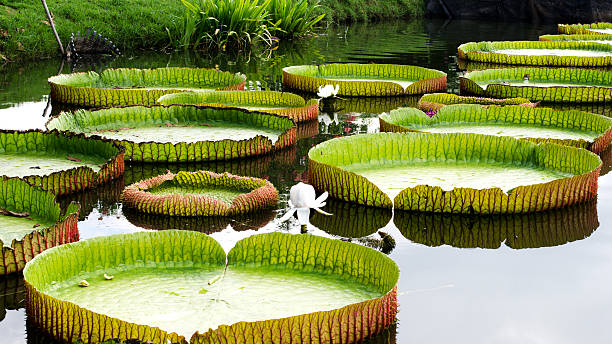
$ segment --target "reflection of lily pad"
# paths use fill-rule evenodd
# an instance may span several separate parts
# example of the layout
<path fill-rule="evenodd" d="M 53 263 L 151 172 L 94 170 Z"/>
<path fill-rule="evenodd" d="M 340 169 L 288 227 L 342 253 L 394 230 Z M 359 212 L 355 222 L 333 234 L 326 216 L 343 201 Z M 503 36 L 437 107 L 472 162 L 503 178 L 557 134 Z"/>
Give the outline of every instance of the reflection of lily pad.
<path fill-rule="evenodd" d="M 498 98 L 522 97 L 535 101 L 570 103 L 585 103 L 608 102 L 612 101 L 612 72 L 585 69 L 563 68 L 500 68 L 487 70 L 469 72 L 460 78 L 460 92 Z"/>
<path fill-rule="evenodd" d="M 597 183 L 601 162 L 598 156 L 585 150 L 548 143 L 538 144 L 512 138 L 472 134 L 376 133 L 337 138 L 322 143 L 309 150 L 309 180 L 317 189 L 328 191 L 332 197 L 362 204 L 388 208 L 393 207 L 404 210 L 455 213 L 518 213 L 548 210 L 586 201 L 596 197 Z"/>
<path fill-rule="evenodd" d="M 72 204 L 63 216 L 60 207 L 56 202 L 52 194 L 32 186 L 21 179 L 1 177 L 0 182 L 0 249 L 2 261 L 0 265 L 0 276 L 20 271 L 24 268 L 25 264 L 47 248 L 79 240 L 77 224 L 78 218 L 78 205 Z"/>
<path fill-rule="evenodd" d="M 377 232 L 377 230 L 388 224 L 392 216 L 391 210 L 364 206 L 353 203 L 329 199 L 324 209 L 327 212 L 333 214 L 332 216 L 323 215 L 317 212 L 313 212 L 310 219 L 311 223 L 315 226 L 329 234 L 335 235 L 346 238 L 359 238 L 367 236 Z"/>
<path fill-rule="evenodd" d="M 555 41 L 551 42 L 541 41 L 500 41 L 498 42 L 472 42 L 463 44 L 458 47 L 458 54 L 460 59 L 489 63 L 552 66 L 564 66 L 585 67 L 612 66 L 612 45 L 589 42 L 573 42 Z"/>
<path fill-rule="evenodd" d="M 530 103 L 529 99 L 523 98 L 515 98 L 499 99 L 465 96 L 461 96 L 453 94 L 441 93 L 435 93 L 433 94 L 426 94 L 419 99 L 417 107 L 421 110 L 427 113 L 435 113 L 443 107 L 447 105 L 464 104 L 496 105 L 504 106 L 507 105 L 522 105 L 534 107 L 537 104 Z"/>
<path fill-rule="evenodd" d="M 562 34 L 566 34 L 570 35 L 577 34 L 603 35 L 612 35 L 612 23 L 600 22 L 601 23 L 579 24 L 558 24 L 558 32 Z"/>
<path fill-rule="evenodd" d="M 346 343 L 378 334 L 394 322 L 397 307 L 395 286 L 399 276 L 397 265 L 389 258 L 369 248 L 317 236 L 274 233 L 257 235 L 241 240 L 227 255 L 216 241 L 200 233 L 187 231 L 160 231 L 96 238 L 52 249 L 29 264 L 24 273 L 27 292 L 27 309 L 30 319 L 55 338 L 67 342 L 77 341 L 98 342 L 114 338 L 122 340 L 131 338 L 158 343 L 175 342 L 186 343 L 185 336 L 192 336 L 190 343 L 216 343 L 236 340 L 236 335 L 255 343 L 269 343 L 276 337 L 291 336 L 296 342 L 305 343 L 321 340 L 328 343 Z M 88 279 L 90 287 L 78 288 L 78 280 Z M 113 281 L 103 280 L 103 273 L 114 275 Z"/>
<path fill-rule="evenodd" d="M 23 278 L 19 275 L 15 274 L 14 275 L 4 276 L 0 279 L 0 323 L 5 318 L 6 310 L 15 310 L 23 308 L 25 305 L 25 291 Z"/>
<path fill-rule="evenodd" d="M 420 96 L 401 96 L 399 97 L 360 97 L 338 98 L 329 98 L 321 100 L 322 111 L 329 113 L 334 113 L 345 114 L 350 113 L 373 114 L 379 114 L 393 110 L 400 107 L 416 107 L 419 97 Z"/>
<path fill-rule="evenodd" d="M 123 213 L 127 220 L 134 225 L 142 228 L 154 230 L 167 230 L 172 229 L 187 230 L 210 234 L 223 230 L 229 225 L 236 231 L 250 230 L 256 230 L 270 223 L 274 218 L 276 214 L 273 210 L 267 210 L 229 217 L 215 216 L 188 217 L 180 216 L 164 216 L 148 214 L 125 208 Z"/>
<path fill-rule="evenodd" d="M 441 108 L 434 117 L 430 117 L 421 111 L 411 108 L 398 109 L 379 117 L 381 131 L 386 132 L 458 133 L 473 133 L 500 136 L 508 136 L 532 141 L 537 143 L 548 142 L 584 148 L 598 153 L 607 147 L 612 139 L 612 119 L 599 115 L 577 111 L 561 111 L 548 108 L 533 108 L 515 105 L 506 107 L 473 105 L 452 105 Z"/>
<path fill-rule="evenodd" d="M 123 176 L 122 176 L 114 180 L 96 187 L 96 188 L 86 190 L 58 197 L 57 200 L 61 207 L 61 209 L 65 211 L 72 202 L 80 204 L 79 221 L 85 220 L 92 212 L 95 208 L 101 213 L 110 213 L 112 209 L 118 208 L 122 192 L 125 186 Z"/>
<path fill-rule="evenodd" d="M 415 66 L 384 64 L 349 64 L 305 65 L 287 67 L 283 68 L 283 84 L 290 88 L 313 93 L 317 93 L 319 86 L 332 85 L 339 85 L 338 95 L 349 96 L 397 96 L 428 93 L 446 89 L 446 74 L 436 70 Z"/>
<path fill-rule="evenodd" d="M 48 78 L 51 89 L 51 98 L 58 102 L 79 105 L 87 107 L 105 107 L 131 105 L 152 105 L 156 103 L 157 99 L 166 94 L 187 91 L 196 89 L 227 90 L 243 90 L 246 77 L 243 75 L 209 69 L 170 67 L 171 68 L 148 69 L 108 69 L 100 74 L 94 72 L 67 74 L 62 74 Z"/>
<path fill-rule="evenodd" d="M 291 119 L 274 114 L 260 113 L 231 108 L 184 106 L 177 105 L 168 107 L 158 106 L 147 107 L 137 106 L 90 111 L 81 110 L 74 113 L 65 113 L 49 122 L 48 128 L 79 133 L 116 142 L 126 148 L 125 158 L 133 161 L 156 162 L 184 162 L 191 161 L 224 160 L 262 154 L 294 144 L 296 140 L 295 124 Z"/>
<path fill-rule="evenodd" d="M 195 105 L 224 106 L 242 108 L 248 110 L 273 113 L 291 118 L 296 122 L 300 122 L 314 120 L 318 117 L 319 106 L 317 100 L 311 100 L 307 102 L 300 96 L 286 92 L 264 91 L 235 91 L 213 92 L 191 92 L 168 94 L 158 99 L 158 103 L 162 105 Z"/>
<path fill-rule="evenodd" d="M 461 248 L 499 248 L 503 242 L 508 246 L 515 249 L 557 246 L 570 242 L 583 239 L 591 235 L 599 226 L 597 217 L 596 200 L 561 209 L 529 214 L 499 215 L 482 216 L 441 214 L 396 211 L 394 215 L 394 223 L 406 238 L 412 241 L 429 246 L 448 245 Z"/>
<path fill-rule="evenodd" d="M 207 171 L 181 172 L 175 174 L 169 173 L 129 185 L 125 189 L 122 196 L 124 206 L 136 209 L 144 213 L 177 216 L 225 216 L 251 212 L 275 206 L 278 200 L 278 193 L 274 186 L 266 180 L 252 177 L 242 177 L 227 173 L 219 174 Z"/>

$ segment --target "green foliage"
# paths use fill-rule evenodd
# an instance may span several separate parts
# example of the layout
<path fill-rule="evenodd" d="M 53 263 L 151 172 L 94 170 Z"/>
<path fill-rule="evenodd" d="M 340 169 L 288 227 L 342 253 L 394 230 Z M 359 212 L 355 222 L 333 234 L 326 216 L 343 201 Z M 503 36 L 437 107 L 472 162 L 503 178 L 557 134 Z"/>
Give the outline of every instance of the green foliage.
<path fill-rule="evenodd" d="M 319 0 L 304 0 L 271 0 L 267 8 L 270 16 L 270 20 L 273 24 L 274 34 L 280 37 L 293 37 L 306 35 L 314 30 L 315 25 L 321 21 L 325 16 L 325 14 L 318 14 L 320 10 Z"/>

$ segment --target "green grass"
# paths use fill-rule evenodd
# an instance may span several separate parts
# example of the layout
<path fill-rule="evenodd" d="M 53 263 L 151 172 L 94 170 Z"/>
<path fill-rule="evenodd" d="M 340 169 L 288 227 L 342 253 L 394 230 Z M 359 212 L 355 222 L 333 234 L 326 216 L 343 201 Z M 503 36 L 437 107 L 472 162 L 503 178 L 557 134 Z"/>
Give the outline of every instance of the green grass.
<path fill-rule="evenodd" d="M 185 8 L 180 0 L 157 1 L 153 0 L 48 0 L 47 3 L 53 15 L 62 43 L 66 45 L 72 33 L 85 32 L 89 26 L 113 41 L 123 51 L 138 49 L 160 49 L 170 46 L 170 37 L 176 37 L 177 31 L 181 29 Z M 15 61 L 28 59 L 58 56 L 58 47 L 46 18 L 41 2 L 37 0 L 0 0 L 0 64 L 5 60 Z M 394 18 L 419 16 L 423 14 L 424 0 L 321 0 L 319 10 L 326 14 L 325 21 L 331 22 L 354 21 L 371 21 L 384 18 Z"/>

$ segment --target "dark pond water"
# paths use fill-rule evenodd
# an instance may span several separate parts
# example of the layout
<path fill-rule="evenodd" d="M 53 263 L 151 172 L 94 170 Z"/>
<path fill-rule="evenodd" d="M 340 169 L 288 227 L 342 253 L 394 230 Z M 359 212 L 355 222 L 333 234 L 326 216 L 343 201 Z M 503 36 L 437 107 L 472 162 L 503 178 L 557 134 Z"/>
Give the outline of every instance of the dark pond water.
<path fill-rule="evenodd" d="M 601 176 L 598 200 L 581 206 L 549 213 L 478 218 L 416 214 L 383 210 L 330 201 L 327 207 L 334 217 L 311 216 L 310 233 L 318 235 L 346 238 L 387 252 L 400 266 L 398 325 L 373 341 L 381 343 L 593 343 L 612 342 L 612 224 L 612 177 Z M 288 190 L 296 182 L 307 178 L 307 152 L 314 145 L 333 137 L 378 131 L 377 114 L 401 106 L 415 106 L 417 98 L 406 97 L 383 99 L 351 99 L 325 103 L 318 121 L 299 126 L 300 139 L 296 147 L 258 159 L 190 165 L 127 165 L 124 178 L 99 189 L 72 196 L 62 202 L 77 200 L 82 203 L 80 229 L 82 238 L 146 230 L 175 228 L 196 230 L 209 233 L 229 248 L 238 239 L 257 233 L 275 231 L 300 232 L 297 222 L 277 223 L 285 210 Z M 116 60 L 60 66 L 59 59 L 0 66 L 0 129 L 42 128 L 50 115 L 60 109 L 48 105 L 47 77 L 62 71 L 101 70 L 108 67 L 217 66 L 222 69 L 247 74 L 250 88 L 281 89 L 281 68 L 288 65 L 330 62 L 368 62 L 411 64 L 438 69 L 448 73 L 449 92 L 458 93 L 458 73 L 473 66 L 457 65 L 456 46 L 467 41 L 537 39 L 538 35 L 555 32 L 555 25 L 541 25 L 463 21 L 416 21 L 335 27 L 317 38 L 282 46 L 271 54 L 259 53 L 239 57 L 221 56 L 211 58 L 187 53 L 160 54 L 129 52 Z M 148 217 L 124 211 L 118 199 L 124 185 L 164 172 L 167 168 L 173 171 L 205 169 L 269 178 L 282 193 L 280 209 L 244 218 L 194 220 Z M 8 277 L 0 281 L 0 343 L 49 343 L 48 339 L 26 326 L 22 277 Z M 603 153 L 605 174 L 610 170 L 611 151 Z M 591 111 L 610 114 L 610 107 L 588 107 Z M 380 240 L 379 230 L 387 233 L 395 240 Z"/>

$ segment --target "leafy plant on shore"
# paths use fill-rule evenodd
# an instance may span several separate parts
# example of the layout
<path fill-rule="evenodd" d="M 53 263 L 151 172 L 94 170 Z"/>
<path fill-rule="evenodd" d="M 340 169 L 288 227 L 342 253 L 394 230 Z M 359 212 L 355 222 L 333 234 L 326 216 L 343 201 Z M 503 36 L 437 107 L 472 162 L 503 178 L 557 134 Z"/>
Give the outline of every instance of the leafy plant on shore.
<path fill-rule="evenodd" d="M 319 0 L 291 0 L 270 0 L 268 8 L 275 35 L 282 37 L 292 37 L 303 36 L 313 31 L 315 26 L 325 17 L 325 14 L 320 14 L 320 4 Z"/>

